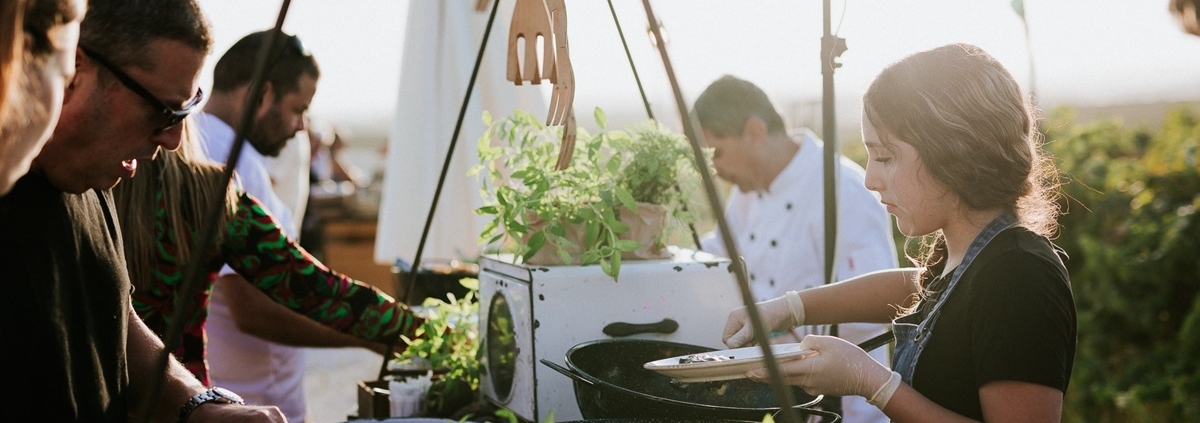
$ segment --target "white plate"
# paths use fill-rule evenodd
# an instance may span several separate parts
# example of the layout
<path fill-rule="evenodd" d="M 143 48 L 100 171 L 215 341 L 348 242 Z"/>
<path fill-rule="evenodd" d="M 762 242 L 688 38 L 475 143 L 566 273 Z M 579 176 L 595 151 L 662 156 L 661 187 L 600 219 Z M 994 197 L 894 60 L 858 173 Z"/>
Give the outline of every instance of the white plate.
<path fill-rule="evenodd" d="M 761 347 L 750 347 L 706 352 L 701 354 L 725 356 L 733 358 L 723 361 L 711 361 L 680 364 L 681 359 L 694 355 L 692 354 L 667 358 L 645 363 L 643 367 L 649 370 L 655 371 L 684 383 L 718 381 L 746 378 L 745 373 L 754 369 L 765 367 Z M 805 357 L 816 354 L 813 350 L 800 348 L 798 343 L 772 345 L 772 351 L 777 363 Z"/>

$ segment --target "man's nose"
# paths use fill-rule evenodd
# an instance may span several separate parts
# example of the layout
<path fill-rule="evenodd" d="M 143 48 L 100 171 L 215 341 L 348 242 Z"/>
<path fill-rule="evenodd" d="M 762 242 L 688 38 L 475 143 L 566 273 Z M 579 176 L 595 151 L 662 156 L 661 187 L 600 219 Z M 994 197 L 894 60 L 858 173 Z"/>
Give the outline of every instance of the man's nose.
<path fill-rule="evenodd" d="M 156 134 L 152 137 L 152 141 L 159 146 L 170 151 L 174 151 L 180 147 L 183 135 L 182 125 L 177 125 L 166 130 Z"/>

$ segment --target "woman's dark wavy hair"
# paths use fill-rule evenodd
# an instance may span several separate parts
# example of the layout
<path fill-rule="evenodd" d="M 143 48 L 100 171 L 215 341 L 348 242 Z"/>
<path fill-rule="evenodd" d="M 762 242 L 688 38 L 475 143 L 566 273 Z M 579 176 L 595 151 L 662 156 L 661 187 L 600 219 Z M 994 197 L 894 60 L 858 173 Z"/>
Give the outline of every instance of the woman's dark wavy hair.
<path fill-rule="evenodd" d="M 1010 73 L 994 58 L 978 47 L 965 44 L 953 44 L 914 54 L 888 66 L 872 83 L 864 95 L 865 115 L 879 131 L 884 144 L 901 140 L 915 149 L 930 175 L 958 196 L 966 206 L 978 210 L 1001 208 L 1013 211 L 1021 225 L 1036 233 L 1049 237 L 1057 231 L 1058 201 L 1058 174 L 1052 161 L 1043 153 L 1035 109 Z M 940 242 L 940 234 L 926 241 L 924 253 L 913 261 L 927 266 L 939 259 L 935 246 Z"/>

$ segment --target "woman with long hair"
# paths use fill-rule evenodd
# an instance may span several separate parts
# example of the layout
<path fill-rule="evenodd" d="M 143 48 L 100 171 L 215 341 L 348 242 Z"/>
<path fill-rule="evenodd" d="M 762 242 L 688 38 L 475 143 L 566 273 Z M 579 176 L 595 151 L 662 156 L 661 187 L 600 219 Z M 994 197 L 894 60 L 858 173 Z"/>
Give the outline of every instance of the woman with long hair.
<path fill-rule="evenodd" d="M 373 287 L 330 270 L 284 234 L 280 226 L 258 201 L 240 190 L 236 184 L 223 185 L 223 166 L 205 162 L 189 120 L 185 120 L 185 133 L 179 150 L 160 152 L 137 176 L 114 187 L 131 281 L 136 289 L 132 297 L 135 311 L 159 337 L 164 335 L 173 314 L 188 262 L 202 259 L 204 285 L 184 301 L 184 329 L 182 344 L 172 352 L 205 384 L 209 384 L 205 353 L 205 324 L 208 314 L 208 304 L 217 272 L 227 263 L 275 303 L 262 306 L 288 309 L 292 312 L 274 313 L 276 326 L 306 334 L 308 340 L 292 340 L 304 346 L 358 346 L 386 355 L 388 345 L 404 346 L 399 336 L 414 337 L 423 320 L 405 306 Z M 213 248 L 204 252 L 190 251 L 194 238 L 214 200 L 222 207 Z"/>
<path fill-rule="evenodd" d="M 28 172 L 32 161 L 51 134 L 61 109 L 65 88 L 74 72 L 74 56 L 79 33 L 79 22 L 84 13 L 86 2 L 82 0 L 6 0 L 0 3 L 0 195 L 7 193 L 21 176 Z"/>
<path fill-rule="evenodd" d="M 1070 283 L 1058 249 L 1049 240 L 1056 228 L 1056 170 L 1041 150 L 1034 111 L 1009 72 L 981 48 L 956 43 L 911 55 L 885 68 L 865 92 L 862 131 L 869 158 L 865 186 L 878 193 L 902 233 L 910 237 L 925 237 L 925 252 L 914 259 L 915 268 L 886 270 L 781 297 L 758 304 L 768 325 L 777 330 L 800 325 L 852 322 L 892 322 L 897 342 L 891 370 L 874 361 L 863 350 L 839 338 L 809 335 L 800 344 L 818 354 L 780 364 L 786 380 L 812 394 L 863 396 L 895 421 L 1057 422 L 1061 419 L 1063 396 L 1069 382 L 1076 343 L 1076 322 Z M 732 311 L 723 337 L 731 348 L 753 341 L 745 308 Z M 766 381 L 766 369 L 750 370 L 749 378 Z"/>

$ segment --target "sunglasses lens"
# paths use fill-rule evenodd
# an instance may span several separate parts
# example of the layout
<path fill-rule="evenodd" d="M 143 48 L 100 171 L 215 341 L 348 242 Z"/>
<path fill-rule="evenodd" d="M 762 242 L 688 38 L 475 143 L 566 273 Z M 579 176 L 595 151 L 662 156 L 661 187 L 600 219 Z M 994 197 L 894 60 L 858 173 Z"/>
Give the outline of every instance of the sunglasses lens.
<path fill-rule="evenodd" d="M 177 125 L 185 119 L 203 100 L 203 91 L 198 89 L 196 94 L 188 103 L 184 105 L 183 109 L 176 111 L 168 110 L 164 113 L 167 119 L 165 125 L 158 129 L 155 133 L 161 133 L 166 131 Z"/>

